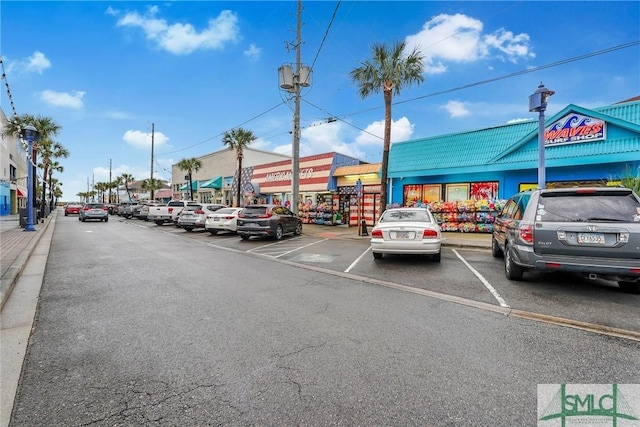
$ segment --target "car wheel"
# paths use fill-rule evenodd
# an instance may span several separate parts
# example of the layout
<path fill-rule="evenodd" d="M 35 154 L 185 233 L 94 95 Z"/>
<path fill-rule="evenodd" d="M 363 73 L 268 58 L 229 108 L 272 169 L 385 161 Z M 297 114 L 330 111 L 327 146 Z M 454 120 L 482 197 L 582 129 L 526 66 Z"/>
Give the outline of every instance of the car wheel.
<path fill-rule="evenodd" d="M 108 222 L 108 218 L 106 218 L 105 217 L 104 222 Z"/>
<path fill-rule="evenodd" d="M 512 280 L 521 280 L 523 276 L 524 269 L 513 262 L 511 244 L 507 243 L 505 247 L 504 253 L 505 267 L 505 274 L 507 279 Z"/>
<path fill-rule="evenodd" d="M 86 222 L 86 219 L 84 218 L 82 218 L 82 222 Z"/>
<path fill-rule="evenodd" d="M 492 256 L 495 258 L 502 258 L 504 255 L 503 251 L 501 250 L 497 241 L 494 236 L 493 238 L 492 236 L 492 247 L 491 245 L 492 252 Z"/>
<path fill-rule="evenodd" d="M 441 262 L 441 252 L 436 253 L 438 254 L 433 254 L 432 256 L 432 260 L 435 262 Z"/>
<path fill-rule="evenodd" d="M 381 259 L 383 258 L 383 254 L 382 253 L 372 252 L 373 254 L 373 258 L 376 259 Z"/>
<path fill-rule="evenodd" d="M 302 233 L 302 223 L 300 222 L 298 223 L 297 224 L 294 233 L 296 235 L 301 235 Z"/>
<path fill-rule="evenodd" d="M 640 282 L 619 281 L 618 284 L 621 289 L 625 292 L 633 294 L 640 294 Z"/>
<path fill-rule="evenodd" d="M 274 237 L 275 240 L 281 240 L 283 236 L 283 229 L 282 225 L 278 224 L 276 228 L 276 231 Z"/>
<path fill-rule="evenodd" d="M 218 230 L 209 229 L 208 232 L 209 230 L 210 234 L 214 236 L 218 234 Z"/>
<path fill-rule="evenodd" d="M 183 227 L 185 226 L 181 227 L 186 231 L 188 232 L 192 232 L 193 230 L 193 228 L 191 227 Z"/>
<path fill-rule="evenodd" d="M 249 235 L 241 234 L 241 239 L 244 240 L 249 240 L 250 236 Z"/>
<path fill-rule="evenodd" d="M 155 224 L 159 226 L 162 226 L 163 225 L 163 221 L 155 221 Z"/>
<path fill-rule="evenodd" d="M 68 212 L 65 211 L 65 214 L 63 215 L 68 216 Z"/>

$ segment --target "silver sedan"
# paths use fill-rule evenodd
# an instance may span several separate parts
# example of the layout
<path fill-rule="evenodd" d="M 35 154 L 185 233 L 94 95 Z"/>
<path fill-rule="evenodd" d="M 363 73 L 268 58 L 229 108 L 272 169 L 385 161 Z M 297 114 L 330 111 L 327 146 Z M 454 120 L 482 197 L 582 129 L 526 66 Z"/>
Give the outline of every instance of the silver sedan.
<path fill-rule="evenodd" d="M 392 208 L 385 211 L 371 232 L 371 250 L 375 259 L 381 259 L 384 254 L 408 254 L 431 255 L 434 261 L 441 262 L 441 247 L 442 239 L 440 227 L 429 210 L 425 208 Z"/>

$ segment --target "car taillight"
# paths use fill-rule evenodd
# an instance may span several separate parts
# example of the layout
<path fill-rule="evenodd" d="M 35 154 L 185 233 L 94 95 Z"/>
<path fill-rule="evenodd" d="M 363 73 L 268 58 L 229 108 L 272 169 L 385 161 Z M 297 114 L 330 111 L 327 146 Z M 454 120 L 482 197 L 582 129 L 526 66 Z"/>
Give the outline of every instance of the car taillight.
<path fill-rule="evenodd" d="M 519 236 L 522 241 L 528 244 L 533 244 L 533 226 L 530 224 L 521 224 L 521 225 L 519 229 Z"/>
<path fill-rule="evenodd" d="M 83 211 L 84 210 L 87 211 L 91 209 L 88 207 L 84 207 Z"/>
<path fill-rule="evenodd" d="M 205 213 L 204 210 L 200 210 L 202 209 L 194 211 L 195 214 L 203 214 Z"/>
<path fill-rule="evenodd" d="M 238 213 L 238 217 L 240 218 L 244 218 L 245 216 L 245 214 L 241 212 L 242 213 Z"/>
<path fill-rule="evenodd" d="M 228 217 L 224 217 L 224 219 L 229 220 L 231 220 L 235 218 L 232 216 L 226 216 Z"/>
<path fill-rule="evenodd" d="M 169 207 L 168 210 L 169 213 L 172 213 L 173 211 L 173 207 Z"/>
<path fill-rule="evenodd" d="M 103 207 L 102 210 L 107 211 L 108 211 L 108 207 Z"/>
<path fill-rule="evenodd" d="M 381 229 L 373 229 L 371 233 L 372 238 L 383 238 L 383 234 Z"/>
<path fill-rule="evenodd" d="M 430 229 L 425 229 L 423 232 L 423 239 L 437 238 L 438 234 L 437 231 Z"/>

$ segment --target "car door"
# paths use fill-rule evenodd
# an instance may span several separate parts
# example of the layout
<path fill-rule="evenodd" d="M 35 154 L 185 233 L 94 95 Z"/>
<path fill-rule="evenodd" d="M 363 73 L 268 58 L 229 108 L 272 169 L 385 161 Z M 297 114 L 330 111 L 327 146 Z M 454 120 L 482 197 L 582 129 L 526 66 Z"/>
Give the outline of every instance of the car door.
<path fill-rule="evenodd" d="M 513 227 L 514 216 L 518 208 L 517 200 L 519 199 L 519 196 L 515 196 L 510 199 L 507 202 L 500 213 L 495 219 L 494 226 L 493 237 L 498 243 L 500 249 L 504 249 L 505 242 L 509 227 Z"/>
<path fill-rule="evenodd" d="M 285 229 L 287 233 L 292 233 L 295 231 L 297 220 L 295 214 L 287 208 L 283 206 L 281 208 L 280 206 L 282 216 L 287 225 L 286 225 Z"/>

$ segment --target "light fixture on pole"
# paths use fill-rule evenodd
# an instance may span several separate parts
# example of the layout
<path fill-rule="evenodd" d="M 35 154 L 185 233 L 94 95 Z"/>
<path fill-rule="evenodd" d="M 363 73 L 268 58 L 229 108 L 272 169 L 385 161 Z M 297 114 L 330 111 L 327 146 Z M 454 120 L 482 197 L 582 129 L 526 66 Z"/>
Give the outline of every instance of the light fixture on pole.
<path fill-rule="evenodd" d="M 40 138 L 40 134 L 36 128 L 32 125 L 26 125 L 23 129 L 22 133 L 28 144 L 28 173 L 28 188 L 27 211 L 27 220 L 25 226 L 24 231 L 36 231 L 34 224 L 34 185 L 33 158 L 32 160 L 33 152 L 33 146 L 34 142 L 38 142 Z"/>
<path fill-rule="evenodd" d="M 545 112 L 548 100 L 555 92 L 545 87 L 542 82 L 541 82 L 537 89 L 533 94 L 529 96 L 529 112 L 539 112 L 538 146 L 538 187 L 542 189 L 546 188 L 545 155 L 545 128 L 544 124 L 545 116 Z"/>

